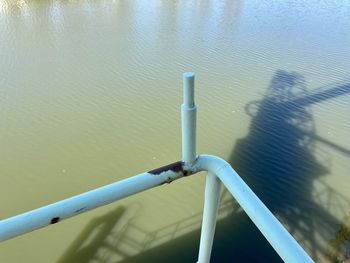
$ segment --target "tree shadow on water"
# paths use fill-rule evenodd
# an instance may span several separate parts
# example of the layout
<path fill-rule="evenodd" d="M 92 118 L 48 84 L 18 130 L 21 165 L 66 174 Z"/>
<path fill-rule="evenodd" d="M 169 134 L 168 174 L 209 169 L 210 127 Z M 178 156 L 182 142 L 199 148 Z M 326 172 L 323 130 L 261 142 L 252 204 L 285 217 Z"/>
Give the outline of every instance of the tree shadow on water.
<path fill-rule="evenodd" d="M 291 233 L 301 241 L 303 246 L 307 248 L 313 258 L 317 260 L 320 253 L 325 254 L 319 246 L 319 240 L 326 242 L 331 238 L 339 221 L 324 208 L 315 202 L 313 195 L 314 182 L 329 173 L 328 167 L 319 161 L 316 154 L 316 130 L 311 110 L 309 105 L 350 92 L 350 85 L 348 84 L 312 93 L 308 92 L 303 76 L 294 72 L 288 72 L 280 70 L 275 73 L 263 99 L 259 101 L 254 101 L 247 104 L 245 110 L 252 118 L 248 135 L 244 138 L 238 140 L 230 157 L 229 162 L 251 188 L 264 203 L 287 227 Z M 241 245 L 242 247 L 234 257 L 240 261 L 244 258 L 251 262 L 279 262 L 282 260 L 275 257 L 275 253 L 268 249 L 264 251 L 263 257 L 254 254 L 255 247 L 259 246 L 262 242 L 256 242 L 254 238 L 249 240 L 247 246 Z M 242 219 L 246 224 L 240 226 L 239 234 L 243 239 L 247 236 L 261 237 L 252 223 Z M 340 147 L 337 147 L 345 154 L 350 152 Z"/>

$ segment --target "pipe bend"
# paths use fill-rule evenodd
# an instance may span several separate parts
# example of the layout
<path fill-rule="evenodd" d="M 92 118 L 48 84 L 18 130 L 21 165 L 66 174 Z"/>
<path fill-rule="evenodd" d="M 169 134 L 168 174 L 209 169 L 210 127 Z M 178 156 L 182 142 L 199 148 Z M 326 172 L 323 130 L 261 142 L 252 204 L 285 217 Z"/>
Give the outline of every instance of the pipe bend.
<path fill-rule="evenodd" d="M 225 169 L 223 168 L 228 168 L 232 169 L 231 165 L 228 162 L 221 158 L 213 155 L 209 155 L 203 154 L 197 156 L 197 159 L 193 166 L 189 169 L 194 173 L 202 171 L 212 172 L 213 174 L 218 175 L 220 170 Z"/>
<path fill-rule="evenodd" d="M 234 170 L 228 162 L 218 157 L 210 155 L 199 155 L 194 165 L 192 166 L 193 172 L 206 171 L 210 172 L 216 175 L 221 181 L 250 218 L 265 237 L 280 256 L 285 262 L 314 262 L 311 258 L 279 221 L 262 202 Z"/>

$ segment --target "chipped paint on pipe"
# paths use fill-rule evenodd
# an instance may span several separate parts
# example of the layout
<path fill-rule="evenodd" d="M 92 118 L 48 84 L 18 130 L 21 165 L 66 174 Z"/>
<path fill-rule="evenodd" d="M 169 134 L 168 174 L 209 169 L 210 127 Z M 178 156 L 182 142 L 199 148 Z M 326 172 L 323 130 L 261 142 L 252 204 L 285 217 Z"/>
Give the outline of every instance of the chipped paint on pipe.
<path fill-rule="evenodd" d="M 272 246 L 284 261 L 292 263 L 298 262 L 314 262 L 311 258 L 292 236 L 262 202 L 226 161 L 218 157 L 209 155 L 199 155 L 197 161 L 192 170 L 201 171 L 208 171 L 216 175 L 221 181 L 236 200 L 254 223 Z"/>
<path fill-rule="evenodd" d="M 169 183 L 189 174 L 183 168 L 182 162 L 177 162 L 172 164 L 122 180 L 72 197 L 28 212 L 2 220 L 0 222 L 0 242 L 32 231 L 52 224 L 55 224 L 63 220 L 98 207 L 102 206 L 129 196 L 165 183 Z"/>
<path fill-rule="evenodd" d="M 170 171 L 177 172 L 182 172 L 184 175 L 185 176 L 187 175 L 187 171 L 185 171 L 183 167 L 184 165 L 184 163 L 180 161 L 176 162 L 175 162 L 149 171 L 147 172 L 156 175 L 158 175 L 164 172 Z"/>

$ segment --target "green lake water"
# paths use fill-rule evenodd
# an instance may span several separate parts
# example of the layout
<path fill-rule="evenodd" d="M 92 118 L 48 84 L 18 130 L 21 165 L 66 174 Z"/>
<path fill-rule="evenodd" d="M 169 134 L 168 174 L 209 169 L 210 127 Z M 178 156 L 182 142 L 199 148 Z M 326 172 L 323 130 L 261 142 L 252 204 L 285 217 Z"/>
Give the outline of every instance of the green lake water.
<path fill-rule="evenodd" d="M 5 218 L 181 159 L 180 107 L 182 99 L 182 72 L 189 71 L 196 73 L 196 103 L 198 107 L 198 152 L 217 155 L 229 161 L 258 195 L 317 262 L 328 262 L 344 259 L 348 237 L 339 234 L 350 222 L 350 5 L 348 1 L 311 1 L 157 0 L 71 0 L 53 1 L 0 0 L 0 219 Z M 0 262 L 12 263 L 23 262 L 45 263 L 50 262 L 196 262 L 205 178 L 205 174 L 198 174 L 140 194 L 49 227 L 0 244 Z M 211 262 L 280 262 L 278 257 L 225 190 L 223 190 L 216 237 Z"/>

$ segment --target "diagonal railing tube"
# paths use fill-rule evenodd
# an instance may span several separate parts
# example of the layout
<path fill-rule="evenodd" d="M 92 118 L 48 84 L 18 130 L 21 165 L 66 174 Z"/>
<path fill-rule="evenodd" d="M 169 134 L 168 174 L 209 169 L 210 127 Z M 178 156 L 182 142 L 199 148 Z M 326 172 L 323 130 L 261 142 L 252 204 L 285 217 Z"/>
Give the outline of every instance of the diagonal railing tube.
<path fill-rule="evenodd" d="M 269 210 L 234 170 L 229 163 L 219 157 L 208 155 L 199 155 L 196 164 L 192 168 L 194 172 L 203 171 L 208 171 L 218 177 L 242 208 L 279 255 L 285 262 L 296 263 L 308 263 L 314 262 L 311 258 L 271 212 Z"/>
<path fill-rule="evenodd" d="M 0 220 L 0 242 L 32 231 L 49 225 L 58 223 L 66 219 L 110 203 L 151 188 L 167 183 L 169 183 L 186 175 L 190 175 L 183 168 L 183 163 L 180 161 L 155 169 L 151 171 L 142 173 L 96 189 L 59 201 L 6 219 Z"/>

